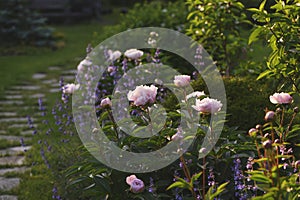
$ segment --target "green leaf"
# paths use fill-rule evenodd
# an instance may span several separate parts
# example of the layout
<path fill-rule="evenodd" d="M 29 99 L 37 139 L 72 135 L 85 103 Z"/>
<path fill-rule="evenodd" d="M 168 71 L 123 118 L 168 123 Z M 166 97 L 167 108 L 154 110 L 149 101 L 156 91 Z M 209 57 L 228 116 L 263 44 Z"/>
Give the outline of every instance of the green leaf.
<path fill-rule="evenodd" d="M 195 183 L 193 182 L 196 181 L 198 178 L 199 180 L 199 178 L 202 174 L 202 172 L 196 174 L 194 174 L 191 179 L 191 184 Z"/>
<path fill-rule="evenodd" d="M 265 0 L 260 4 L 259 9 L 261 11 L 263 11 L 266 3 L 266 0 Z"/>
<path fill-rule="evenodd" d="M 263 72 L 257 77 L 256 81 L 257 80 L 259 80 L 263 78 L 273 72 L 272 70 L 267 70 Z"/>
<path fill-rule="evenodd" d="M 259 13 L 260 13 L 260 10 L 256 8 L 248 8 L 247 10 L 252 12 Z"/>
<path fill-rule="evenodd" d="M 258 37 L 262 31 L 264 31 L 265 28 L 263 27 L 259 27 L 257 28 L 253 31 L 249 37 L 248 42 L 249 45 L 254 42 L 258 40 L 259 39 Z"/>
<path fill-rule="evenodd" d="M 173 188 L 178 188 L 189 189 L 189 191 L 191 187 L 190 184 L 185 181 L 177 181 L 175 182 L 169 186 L 166 190 L 169 190 Z"/>
<path fill-rule="evenodd" d="M 217 188 L 216 192 L 209 196 L 209 198 L 210 200 L 214 200 L 214 198 L 221 194 L 226 188 L 226 187 L 229 183 L 230 182 L 226 182 L 222 184 Z"/>
<path fill-rule="evenodd" d="M 252 180 L 262 183 L 272 183 L 272 180 L 264 175 L 262 174 L 254 174 L 252 175 L 251 176 L 251 180 Z"/>

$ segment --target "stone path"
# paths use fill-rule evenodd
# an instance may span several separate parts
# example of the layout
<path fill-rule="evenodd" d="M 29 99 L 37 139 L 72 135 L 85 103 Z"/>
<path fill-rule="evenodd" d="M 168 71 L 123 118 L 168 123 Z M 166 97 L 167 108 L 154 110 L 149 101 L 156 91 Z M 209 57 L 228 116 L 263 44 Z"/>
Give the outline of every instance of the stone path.
<path fill-rule="evenodd" d="M 0 195 L 0 200 L 16 200 L 18 199 L 16 191 L 21 179 L 19 175 L 29 170 L 30 170 L 30 163 L 26 163 L 26 152 L 31 148 L 30 143 L 33 136 L 33 130 L 29 128 L 27 115 L 30 115 L 35 127 L 37 127 L 38 123 L 41 119 L 38 109 L 38 98 L 42 98 L 45 103 L 45 97 L 47 93 L 51 93 L 60 92 L 59 81 L 60 76 L 64 77 L 69 82 L 74 80 L 76 71 L 72 70 L 67 70 L 63 71 L 60 67 L 48 67 L 48 73 L 37 73 L 32 76 L 31 82 L 27 82 L 22 85 L 15 85 L 5 91 L 4 96 L 0 100 Z M 35 113 L 33 117 L 31 113 Z"/>

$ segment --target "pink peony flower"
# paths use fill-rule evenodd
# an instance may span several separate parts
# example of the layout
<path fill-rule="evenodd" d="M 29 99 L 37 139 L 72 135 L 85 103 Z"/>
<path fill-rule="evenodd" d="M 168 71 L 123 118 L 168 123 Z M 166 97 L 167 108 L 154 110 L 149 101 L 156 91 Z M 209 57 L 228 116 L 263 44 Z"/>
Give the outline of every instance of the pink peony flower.
<path fill-rule="evenodd" d="M 144 182 L 136 177 L 135 175 L 131 175 L 126 178 L 126 182 L 130 187 L 130 191 L 134 193 L 138 193 L 143 192 L 143 191 L 145 188 Z"/>
<path fill-rule="evenodd" d="M 62 89 L 63 93 L 68 94 L 73 94 L 75 91 L 76 90 L 79 88 L 79 84 L 76 84 L 76 85 L 72 83 L 73 84 L 68 84 L 62 87 Z"/>
<path fill-rule="evenodd" d="M 190 76 L 186 75 L 178 75 L 174 77 L 174 82 L 175 86 L 180 87 L 184 87 L 188 85 L 189 85 L 191 77 L 190 79 Z"/>
<path fill-rule="evenodd" d="M 100 106 L 103 107 L 107 107 L 105 106 L 111 107 L 112 105 L 112 104 L 111 100 L 107 97 L 107 98 L 101 100 Z"/>
<path fill-rule="evenodd" d="M 284 93 L 283 92 L 279 93 L 275 93 L 271 96 L 269 98 L 271 102 L 271 103 L 276 104 L 288 104 L 292 103 L 293 99 L 288 93 Z"/>
<path fill-rule="evenodd" d="M 143 51 L 135 49 L 128 49 L 130 50 L 126 50 L 124 54 L 125 56 L 131 59 L 135 60 L 139 58 L 144 55 Z"/>
<path fill-rule="evenodd" d="M 131 184 L 130 187 L 130 191 L 134 193 L 140 193 L 144 191 L 145 187 L 144 182 L 142 180 L 138 179 L 134 179 Z"/>
<path fill-rule="evenodd" d="M 133 91 L 129 91 L 128 95 L 127 96 L 129 101 L 133 101 L 133 104 L 137 106 L 145 105 L 148 103 L 154 103 L 156 99 L 157 91 L 158 88 L 153 85 L 149 86 L 145 86 L 141 85 L 142 86 L 137 86 L 135 90 Z"/>
<path fill-rule="evenodd" d="M 208 98 L 201 99 L 203 100 L 196 99 L 196 105 L 191 106 L 196 110 L 202 113 L 209 113 L 213 114 L 221 110 L 221 109 L 223 105 L 221 102 L 215 99 L 213 99 L 206 97 Z"/>
<path fill-rule="evenodd" d="M 131 175 L 126 178 L 126 183 L 129 185 L 131 185 L 133 181 L 134 180 L 138 178 L 134 175 Z"/>
<path fill-rule="evenodd" d="M 117 51 L 108 50 L 108 53 L 107 51 L 109 58 L 108 57 L 109 61 L 113 62 L 121 57 L 122 53 L 121 52 L 117 50 Z"/>

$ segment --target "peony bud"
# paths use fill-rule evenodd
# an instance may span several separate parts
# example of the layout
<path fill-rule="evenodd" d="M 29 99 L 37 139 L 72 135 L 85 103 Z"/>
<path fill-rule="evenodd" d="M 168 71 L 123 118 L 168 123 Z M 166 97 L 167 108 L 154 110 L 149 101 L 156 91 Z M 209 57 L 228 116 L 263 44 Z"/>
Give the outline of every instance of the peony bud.
<path fill-rule="evenodd" d="M 256 137 L 257 129 L 253 128 L 251 128 L 248 132 L 248 134 L 252 137 Z"/>
<path fill-rule="evenodd" d="M 299 112 L 299 108 L 298 107 L 294 107 L 293 111 L 295 112 L 293 113 L 298 113 Z"/>
<path fill-rule="evenodd" d="M 263 145 L 265 149 L 268 149 L 272 148 L 272 144 L 271 140 L 267 140 L 263 142 Z"/>
<path fill-rule="evenodd" d="M 264 121 L 272 121 L 274 119 L 275 113 L 274 111 L 268 111 L 266 114 L 264 119 L 266 120 Z"/>
<path fill-rule="evenodd" d="M 258 124 L 257 124 L 255 128 L 258 130 L 261 130 L 262 129 L 262 125 Z"/>
<path fill-rule="evenodd" d="M 112 103 L 110 99 L 108 98 L 104 98 L 106 99 L 102 99 L 100 105 L 102 108 L 105 107 L 111 107 L 112 105 Z"/>

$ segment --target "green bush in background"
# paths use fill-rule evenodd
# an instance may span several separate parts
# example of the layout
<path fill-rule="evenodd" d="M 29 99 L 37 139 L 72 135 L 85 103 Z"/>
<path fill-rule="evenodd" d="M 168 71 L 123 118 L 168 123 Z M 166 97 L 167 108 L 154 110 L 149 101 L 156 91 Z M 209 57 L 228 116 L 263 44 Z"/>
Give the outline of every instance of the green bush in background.
<path fill-rule="evenodd" d="M 27 0 L 7 0 L 5 1 L 0 1 L 0 41 L 1 45 L 11 46 L 14 45 L 24 45 L 47 46 L 55 46 L 54 36 L 53 38 L 54 29 L 46 26 L 46 19 L 41 17 L 36 13 L 29 9 Z"/>

